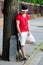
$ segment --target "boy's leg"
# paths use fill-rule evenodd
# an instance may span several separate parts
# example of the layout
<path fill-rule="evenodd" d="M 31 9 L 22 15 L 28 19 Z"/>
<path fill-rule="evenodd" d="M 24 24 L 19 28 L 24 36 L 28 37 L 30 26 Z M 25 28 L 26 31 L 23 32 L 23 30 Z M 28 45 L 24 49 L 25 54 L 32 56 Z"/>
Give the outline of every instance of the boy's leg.
<path fill-rule="evenodd" d="M 29 44 L 34 44 L 35 43 L 35 39 L 31 33 L 30 36 L 27 37 L 26 43 Z"/>
<path fill-rule="evenodd" d="M 25 44 L 27 37 L 27 32 L 23 32 L 21 35 L 21 41 L 20 39 L 21 47 L 21 52 L 22 50 L 23 58 L 27 57 L 26 56 L 25 51 Z"/>
<path fill-rule="evenodd" d="M 25 56 L 25 46 L 21 46 L 21 50 L 23 55 L 24 58 Z"/>

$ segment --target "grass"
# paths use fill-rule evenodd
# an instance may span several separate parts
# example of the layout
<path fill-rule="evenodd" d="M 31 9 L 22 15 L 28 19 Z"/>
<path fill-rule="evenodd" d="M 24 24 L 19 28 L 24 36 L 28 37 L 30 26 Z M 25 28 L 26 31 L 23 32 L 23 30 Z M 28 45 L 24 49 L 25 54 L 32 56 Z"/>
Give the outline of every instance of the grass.
<path fill-rule="evenodd" d="M 41 42 L 35 49 L 34 47 L 34 51 L 39 50 L 37 49 L 43 45 L 43 42 Z"/>

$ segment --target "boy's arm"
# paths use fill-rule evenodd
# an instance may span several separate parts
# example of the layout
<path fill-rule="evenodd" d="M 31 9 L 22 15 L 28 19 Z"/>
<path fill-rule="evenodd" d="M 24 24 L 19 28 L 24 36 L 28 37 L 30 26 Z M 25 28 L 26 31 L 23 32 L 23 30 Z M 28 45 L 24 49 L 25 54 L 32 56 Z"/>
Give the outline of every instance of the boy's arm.
<path fill-rule="evenodd" d="M 20 28 L 19 26 L 20 22 L 19 20 L 16 20 L 16 25 L 18 33 L 21 35 Z"/>
<path fill-rule="evenodd" d="M 28 35 L 30 35 L 30 20 L 28 20 Z"/>

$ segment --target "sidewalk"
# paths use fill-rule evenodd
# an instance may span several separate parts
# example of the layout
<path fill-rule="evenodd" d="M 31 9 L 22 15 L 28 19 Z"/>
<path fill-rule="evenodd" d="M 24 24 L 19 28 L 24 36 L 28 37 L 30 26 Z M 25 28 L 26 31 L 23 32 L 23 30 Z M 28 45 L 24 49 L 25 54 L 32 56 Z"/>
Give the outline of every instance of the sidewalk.
<path fill-rule="evenodd" d="M 38 65 L 40 61 L 41 64 L 40 60 L 43 58 L 43 52 L 39 50 L 33 57 L 33 59 L 32 57 L 30 63 L 28 59 L 28 63 L 23 65 Z"/>

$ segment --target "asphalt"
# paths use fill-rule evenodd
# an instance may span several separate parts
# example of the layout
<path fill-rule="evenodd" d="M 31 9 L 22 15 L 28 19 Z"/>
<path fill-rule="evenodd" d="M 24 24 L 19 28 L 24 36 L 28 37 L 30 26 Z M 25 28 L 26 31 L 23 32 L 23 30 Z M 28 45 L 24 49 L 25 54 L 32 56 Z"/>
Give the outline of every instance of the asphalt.
<path fill-rule="evenodd" d="M 25 52 L 26 52 L 26 54 L 31 55 L 34 50 L 35 47 L 43 41 L 43 17 L 38 18 L 30 20 L 30 30 L 33 35 L 35 37 L 35 40 L 36 40 L 36 45 L 30 45 L 30 44 L 26 44 L 25 49 L 27 50 Z M 4 60 L 2 61 L 0 60 L 0 65 L 23 65 L 24 64 L 24 61 L 23 62 L 16 62 L 15 60 L 9 62 L 8 61 L 5 61 Z M 2 32 L 3 32 L 3 27 L 0 27 L 0 29 L 1 31 L 0 31 L 0 43 L 1 43 L 0 45 L 1 47 L 0 47 L 0 54 L 2 54 L 2 46 L 3 44 L 1 43 L 2 40 L 1 40 L 2 39 L 1 36 L 2 36 Z M 36 60 L 33 60 L 33 62 L 35 63 L 35 61 L 36 61 L 36 65 L 43 65 L 40 63 L 43 58 L 43 56 L 41 58 L 39 57 L 40 58 L 40 62 L 38 61 L 38 64 L 37 64 L 37 61 Z M 41 56 L 40 54 L 38 54 L 39 56 Z M 30 65 L 32 65 L 32 61 Z M 33 65 L 35 65 L 34 63 Z M 42 53 L 43 54 L 43 53 Z M 37 55 L 36 56 L 37 56 Z M 43 62 L 42 63 L 43 63 Z"/>

